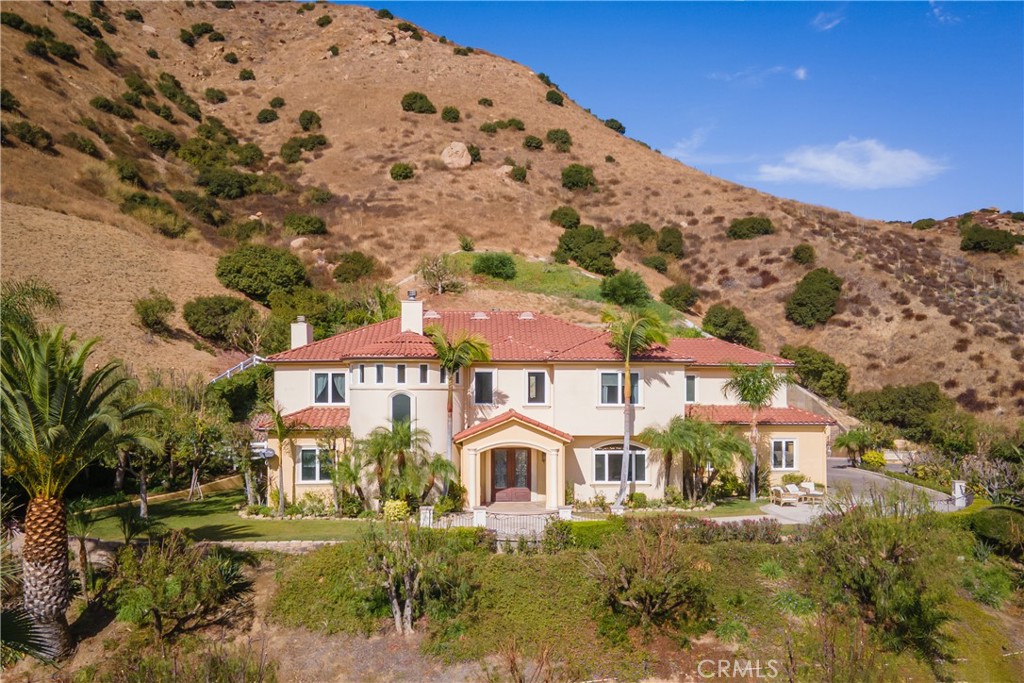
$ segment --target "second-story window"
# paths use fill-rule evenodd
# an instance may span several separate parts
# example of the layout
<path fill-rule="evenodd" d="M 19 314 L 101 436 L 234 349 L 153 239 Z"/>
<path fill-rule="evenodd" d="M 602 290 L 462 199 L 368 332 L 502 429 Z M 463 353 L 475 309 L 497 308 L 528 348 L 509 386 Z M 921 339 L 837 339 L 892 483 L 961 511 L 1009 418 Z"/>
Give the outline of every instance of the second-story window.
<path fill-rule="evenodd" d="M 365 365 L 360 363 L 359 368 L 359 384 L 365 384 L 366 380 L 365 371 Z"/>
<path fill-rule="evenodd" d="M 488 405 L 494 403 L 494 373 L 490 370 L 482 370 L 474 372 L 474 403 L 480 405 Z"/>
<path fill-rule="evenodd" d="M 600 405 L 623 405 L 625 388 L 624 383 L 624 372 L 602 372 L 600 378 Z M 631 404 L 639 404 L 640 398 L 640 388 L 639 373 L 631 371 Z"/>
<path fill-rule="evenodd" d="M 319 404 L 342 404 L 346 402 L 346 375 L 342 372 L 336 373 L 314 373 L 314 403 Z"/>
<path fill-rule="evenodd" d="M 547 377 L 545 371 L 529 371 L 527 374 L 527 404 L 547 404 L 546 393 L 546 383 Z"/>
<path fill-rule="evenodd" d="M 420 384 L 428 384 L 428 378 L 429 366 L 426 364 L 420 364 L 419 369 L 419 380 Z"/>
<path fill-rule="evenodd" d="M 696 376 L 692 375 L 687 375 L 685 378 L 685 403 L 692 403 L 696 402 Z"/>
<path fill-rule="evenodd" d="M 376 376 L 376 384 L 384 384 L 384 364 L 378 364 L 375 366 Z"/>
<path fill-rule="evenodd" d="M 398 364 L 396 367 L 396 384 L 406 384 L 406 364 Z"/>

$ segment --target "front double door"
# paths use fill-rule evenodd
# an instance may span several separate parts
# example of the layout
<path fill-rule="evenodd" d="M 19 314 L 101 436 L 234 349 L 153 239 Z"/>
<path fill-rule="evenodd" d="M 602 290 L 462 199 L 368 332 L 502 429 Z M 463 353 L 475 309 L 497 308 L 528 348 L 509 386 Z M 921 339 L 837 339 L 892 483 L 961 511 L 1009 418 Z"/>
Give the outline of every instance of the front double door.
<path fill-rule="evenodd" d="M 524 448 L 500 448 L 492 450 L 492 501 L 497 502 L 527 502 L 531 501 L 530 488 L 531 481 L 530 464 L 530 449 Z"/>

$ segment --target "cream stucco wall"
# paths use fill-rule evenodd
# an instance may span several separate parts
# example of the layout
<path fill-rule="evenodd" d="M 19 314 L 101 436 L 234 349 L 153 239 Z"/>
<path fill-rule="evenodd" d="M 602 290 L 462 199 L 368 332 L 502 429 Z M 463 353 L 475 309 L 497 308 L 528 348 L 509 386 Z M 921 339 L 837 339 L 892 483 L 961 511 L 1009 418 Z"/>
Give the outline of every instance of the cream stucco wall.
<path fill-rule="evenodd" d="M 695 403 L 713 405 L 737 405 L 741 403 L 734 393 L 727 394 L 723 392 L 724 385 L 732 378 L 730 370 L 722 367 L 694 366 L 687 367 L 687 373 L 697 377 L 695 385 Z M 783 386 L 774 396 L 771 403 L 771 407 L 787 407 L 787 387 Z"/>

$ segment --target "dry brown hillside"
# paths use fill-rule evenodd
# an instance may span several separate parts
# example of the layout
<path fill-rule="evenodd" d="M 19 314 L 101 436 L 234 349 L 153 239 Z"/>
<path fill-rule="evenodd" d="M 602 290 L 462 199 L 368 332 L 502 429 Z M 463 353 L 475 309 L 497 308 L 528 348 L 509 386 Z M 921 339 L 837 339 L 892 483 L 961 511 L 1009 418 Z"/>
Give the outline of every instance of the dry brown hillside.
<path fill-rule="evenodd" d="M 546 218 L 560 204 L 571 204 L 589 222 L 611 233 L 634 221 L 683 227 L 687 254 L 662 277 L 635 262 L 639 253 L 628 247 L 620 263 L 640 270 L 656 292 L 672 279 L 691 281 L 702 290 L 701 311 L 718 300 L 742 307 L 773 352 L 783 343 L 809 343 L 851 366 L 854 389 L 933 379 L 972 410 L 1010 416 L 1024 413 L 1024 267 L 1020 257 L 961 253 L 954 220 L 925 232 L 786 200 L 705 175 L 613 131 L 567 98 L 562 108 L 545 102 L 546 86 L 524 66 L 478 51 L 463 57 L 426 30 L 421 41 L 366 8 L 319 4 L 306 13 L 296 3 L 239 3 L 235 9 L 216 9 L 212 3 L 106 3 L 116 32 L 102 37 L 120 55 L 110 68 L 93 57 L 93 41 L 61 16 L 67 8 L 88 17 L 89 3 L 4 3 L 2 7 L 52 31 L 83 54 L 76 64 L 31 56 L 24 49 L 31 36 L 8 26 L 2 28 L 2 84 L 20 100 L 19 112 L 4 112 L 5 125 L 22 117 L 49 130 L 57 141 L 70 130 L 95 140 L 102 156 L 139 155 L 153 191 L 192 186 L 185 164 L 151 154 L 132 127 L 138 123 L 171 131 L 183 142 L 197 124 L 175 108 L 173 125 L 142 109 L 134 109 L 138 121 L 125 121 L 89 106 L 96 95 L 115 99 L 126 90 L 123 75 L 135 69 L 152 85 L 163 71 L 174 75 L 207 115 L 218 117 L 245 142 L 256 142 L 268 156 L 263 170 L 282 176 L 289 190 L 220 203 L 238 219 L 259 211 L 274 227 L 266 242 L 290 245 L 280 229 L 284 213 L 302 209 L 325 219 L 329 233 L 294 247 L 313 268 L 318 285 L 330 287 L 329 268 L 339 249 L 359 248 L 390 265 L 395 282 L 410 274 L 423 254 L 457 248 L 457 234 L 468 234 L 480 248 L 513 250 L 528 256 L 548 256 L 562 231 Z M 119 212 L 100 162 L 59 143 L 49 155 L 16 141 L 3 151 L 4 277 L 36 274 L 47 278 L 65 295 L 67 320 L 108 337 L 118 354 L 145 353 L 156 363 L 179 364 L 195 353 L 187 341 L 128 347 L 131 299 L 154 286 L 170 291 L 177 302 L 219 289 L 212 273 L 215 254 L 235 243 L 196 221 L 187 236 L 171 241 Z M 787 257 L 800 241 L 814 245 L 819 261 L 845 279 L 841 312 L 825 326 L 806 331 L 784 320 L 783 301 L 806 270 Z M 329 146 L 288 166 L 278 158 L 282 142 L 301 133 L 296 118 L 305 108 L 319 113 Z M 724 237 L 730 220 L 754 214 L 771 217 L 777 234 L 739 242 Z M 461 122 L 445 123 L 440 116 L 403 113 L 399 100 L 412 90 L 424 92 L 437 107 L 457 106 Z M 572 162 L 593 167 L 599 189 L 586 193 L 561 189 L 560 170 Z M 454 140 L 480 147 L 481 161 L 464 170 L 450 170 L 440 161 L 440 152 Z M 522 148 L 524 135 L 542 137 L 550 128 L 566 128 L 574 141 L 570 153 Z M 66 250 L 59 268 L 38 252 L 46 246 L 30 238 L 38 219 L 48 241 L 69 240 L 84 246 Z M 208 21 L 226 40 L 213 43 L 202 35 L 191 48 L 179 41 L 179 30 Z M 164 269 L 123 283 L 116 274 L 157 253 Z M 260 125 L 255 118 L 274 96 L 286 100 L 278 121 Z M 480 124 L 512 118 L 523 120 L 526 131 L 480 132 Z M 330 189 L 334 197 L 323 206 L 302 206 L 305 187 Z M 515 183 L 502 168 L 506 156 L 530 167 L 526 184 Z M 393 182 L 387 173 L 394 162 L 414 163 L 417 175 L 410 181 Z M 83 117 L 94 119 L 113 141 L 106 145 L 79 123 Z M 12 205 L 40 207 L 104 224 L 65 220 Z M 214 106 L 202 98 L 207 87 L 223 90 L 228 101 Z M 563 305 L 533 297 L 518 304 L 559 309 Z M 145 22 L 127 21 L 121 14 L 132 7 L 142 12 Z M 84 301 L 110 312 L 100 325 Z M 78 272 L 97 273 L 87 293 Z M 494 300 L 470 291 L 468 305 Z M 240 69 L 252 69 L 255 80 L 239 80 Z M 986 223 L 1003 220 L 996 214 L 977 214 Z M 101 278 L 96 259 L 113 266 Z M 316 21 L 325 14 L 334 20 L 323 28 Z M 233 51 L 237 65 L 223 58 Z"/>

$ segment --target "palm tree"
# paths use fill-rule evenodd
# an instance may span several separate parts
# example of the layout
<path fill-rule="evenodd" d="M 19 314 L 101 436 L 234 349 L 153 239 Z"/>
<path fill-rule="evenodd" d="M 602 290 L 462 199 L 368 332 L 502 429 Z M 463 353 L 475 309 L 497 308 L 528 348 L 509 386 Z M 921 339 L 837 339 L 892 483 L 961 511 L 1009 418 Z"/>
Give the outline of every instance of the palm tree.
<path fill-rule="evenodd" d="M 659 453 L 664 465 L 664 474 L 666 485 L 670 481 L 672 465 L 676 455 L 682 457 L 682 492 L 692 503 L 704 497 L 720 472 L 732 468 L 736 458 L 745 458 L 750 452 L 747 443 L 731 430 L 723 430 L 712 424 L 690 417 L 673 416 L 664 429 L 649 427 L 638 435 L 639 440 L 649 445 Z"/>
<path fill-rule="evenodd" d="M 41 308 L 51 310 L 59 309 L 61 305 L 59 296 L 50 286 L 35 278 L 20 281 L 4 281 L 0 287 L 0 308 L 3 312 L 2 325 L 5 334 L 10 327 L 15 326 L 31 336 L 36 336 L 38 332 L 34 309 Z"/>
<path fill-rule="evenodd" d="M 284 485 L 285 452 L 294 454 L 294 442 L 296 433 L 305 426 L 285 418 L 280 404 L 264 404 L 263 410 L 269 415 L 271 423 L 268 429 L 268 434 L 273 436 L 278 442 L 278 514 L 282 519 L 285 515 L 286 499 Z"/>
<path fill-rule="evenodd" d="M 845 432 L 835 438 L 834 447 L 844 449 L 847 453 L 851 466 L 857 467 L 865 452 L 892 446 L 893 439 L 886 429 L 876 425 L 866 423 Z"/>
<path fill-rule="evenodd" d="M 447 426 L 446 455 L 449 462 L 453 462 L 453 438 L 454 434 L 453 407 L 453 400 L 456 374 L 462 369 L 471 367 L 474 362 L 486 362 L 490 360 L 490 345 L 482 336 L 461 331 L 449 340 L 440 325 L 430 325 L 424 331 L 426 336 L 430 338 L 439 359 L 440 367 L 446 372 L 447 388 Z"/>
<path fill-rule="evenodd" d="M 685 457 L 691 448 L 692 439 L 691 422 L 680 416 L 673 416 L 665 428 L 649 427 L 645 429 L 637 435 L 638 440 L 646 444 L 657 451 L 660 455 L 663 467 L 664 482 L 667 487 L 671 481 L 671 473 L 674 460 L 677 455 Z M 683 492 L 687 494 L 686 485 L 686 475 L 684 471 L 683 486 Z M 684 470 L 689 463 L 684 462 Z"/>
<path fill-rule="evenodd" d="M 66 508 L 63 496 L 68 485 L 87 465 L 123 441 L 148 442 L 149 438 L 128 428 L 135 420 L 152 413 L 156 407 L 146 403 L 118 407 L 113 400 L 128 379 L 114 361 L 87 373 L 86 369 L 95 339 L 76 344 L 73 336 L 65 340 L 63 327 L 57 327 L 36 338 L 15 328 L 8 329 L 0 358 L 3 419 L 0 428 L 3 473 L 24 487 L 30 498 L 26 513 L 23 564 L 25 609 L 37 626 L 49 657 L 63 659 L 72 651 L 72 641 L 65 613 L 71 599 L 68 587 L 68 542 Z"/>
<path fill-rule="evenodd" d="M 746 366 L 733 363 L 728 365 L 733 377 L 723 385 L 723 395 L 733 394 L 751 410 L 750 441 L 751 454 L 750 469 L 750 502 L 756 501 L 758 468 L 757 456 L 758 432 L 758 421 L 760 411 L 771 405 L 774 396 L 783 387 L 793 382 L 789 374 L 781 375 L 775 373 L 773 364 L 768 360 L 756 366 Z"/>
<path fill-rule="evenodd" d="M 390 423 L 390 427 L 380 426 L 375 428 L 361 445 L 373 470 L 381 503 L 387 500 L 415 498 L 426 500 L 439 479 L 446 484 L 458 474 L 455 467 L 444 455 L 431 453 L 429 448 L 431 437 L 429 431 L 421 428 L 413 428 L 409 422 L 403 420 Z"/>
<path fill-rule="evenodd" d="M 662 320 L 648 308 L 641 310 L 628 310 L 620 315 L 606 309 L 602 314 L 602 322 L 606 323 L 611 336 L 610 345 L 617 350 L 624 360 L 623 393 L 624 432 L 623 445 L 623 458 L 620 488 L 615 505 L 621 505 L 625 499 L 629 474 L 633 469 L 633 454 L 630 446 L 633 420 L 631 361 L 633 357 L 647 352 L 657 344 L 665 344 L 668 339 L 667 331 Z"/>

